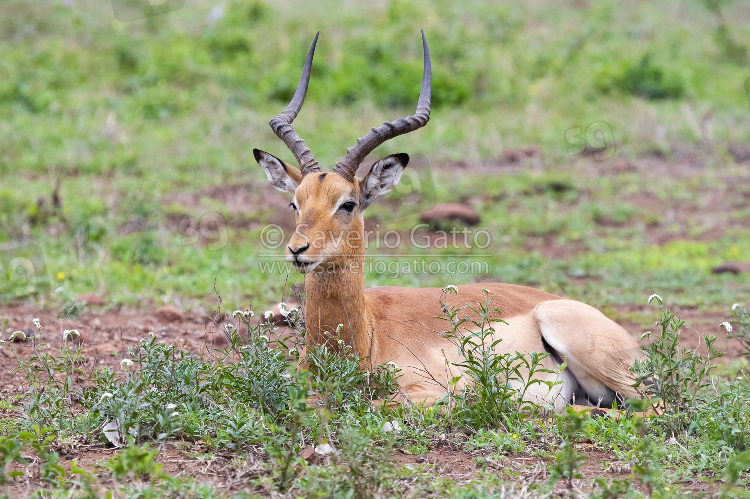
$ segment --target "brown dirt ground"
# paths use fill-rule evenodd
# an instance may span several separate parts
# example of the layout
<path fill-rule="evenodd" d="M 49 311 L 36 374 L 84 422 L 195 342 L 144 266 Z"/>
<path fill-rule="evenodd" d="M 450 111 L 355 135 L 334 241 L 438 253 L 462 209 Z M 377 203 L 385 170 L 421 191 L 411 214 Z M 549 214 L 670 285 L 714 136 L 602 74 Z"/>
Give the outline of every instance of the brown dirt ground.
<path fill-rule="evenodd" d="M 0 308 L 0 320 L 8 319 L 6 333 L 21 329 L 33 334 L 32 319 L 38 318 L 45 327 L 44 338 L 52 350 L 60 346 L 62 329 L 78 329 L 82 335 L 82 352 L 86 370 L 108 365 L 117 368 L 128 348 L 152 331 L 164 340 L 196 355 L 211 355 L 213 348 L 225 346 L 226 342 L 212 318 L 190 313 L 175 322 L 166 322 L 153 315 L 154 310 L 86 306 L 77 318 L 59 319 L 55 311 L 39 309 L 32 305 L 16 304 Z M 680 239 L 713 240 L 722 237 L 727 230 L 750 230 L 750 217 L 728 218 L 724 214 L 746 210 L 750 199 L 750 174 L 748 170 L 741 179 L 733 177 L 724 190 L 704 189 L 687 199 L 665 201 L 646 191 L 626 195 L 623 199 L 642 209 L 660 215 L 641 227 L 645 240 L 652 244 L 661 244 Z M 402 449 L 394 452 L 400 466 L 421 466 L 424 472 L 463 483 L 484 473 L 513 473 L 521 479 L 515 493 L 523 495 L 525 483 L 544 481 L 548 478 L 546 466 L 534 455 L 490 456 L 481 452 L 468 452 L 450 444 L 440 444 L 424 455 L 411 455 Z M 167 473 L 196 479 L 225 491 L 238 490 L 247 487 L 250 479 L 266 474 L 261 450 L 255 448 L 241 463 L 234 455 L 220 453 L 202 458 L 202 442 L 190 443 L 167 444 L 158 457 Z M 269 222 L 293 230 L 283 199 L 269 188 L 248 185 L 211 186 L 198 193 L 176 193 L 165 197 L 164 204 L 176 203 L 188 208 L 198 207 L 203 196 L 223 202 L 233 214 L 228 224 L 237 229 L 252 229 Z M 686 178 L 705 174 L 699 164 L 703 158 L 688 157 L 671 163 L 657 157 L 633 161 L 615 158 L 604 163 L 582 158 L 587 174 L 603 176 L 633 173 L 655 181 L 668 176 Z M 62 463 L 69 469 L 69 458 L 98 475 L 98 485 L 103 490 L 112 484 L 112 479 L 100 465 L 118 452 L 101 444 L 91 446 L 73 443 L 59 447 Z M 629 470 L 619 469 L 609 453 L 582 442 L 578 447 L 588 458 L 581 470 L 585 478 L 574 480 L 574 491 L 590 490 L 593 479 L 598 477 L 628 479 Z M 698 333 L 718 333 L 717 325 L 728 319 L 726 313 L 685 308 L 679 311 L 688 322 L 682 340 L 686 346 L 702 348 Z M 17 361 L 6 347 L 0 350 L 0 393 L 4 401 L 25 391 L 21 375 L 11 373 Z M 538 250 L 545 258 L 562 258 L 586 249 L 581 245 L 559 245 L 553 233 L 529 239 L 529 250 Z M 648 327 L 632 317 L 653 317 L 653 307 L 627 305 L 615 308 L 614 318 L 637 338 Z M 501 158 L 472 168 L 499 174 L 538 166 L 538 155 L 522 155 L 515 159 Z M 743 351 L 738 342 L 720 337 L 716 345 L 727 353 L 722 362 L 734 362 Z M 29 481 L 20 480 L 4 492 L 14 496 L 28 496 L 35 490 L 39 482 L 33 478 Z M 717 484 L 694 481 L 680 484 L 685 490 L 710 493 L 717 491 Z M 33 352 L 27 341 L 14 344 L 18 355 L 28 358 Z M 461 165 L 430 165 L 446 173 L 460 169 Z M 179 227 L 180 213 L 168 216 L 169 223 Z M 552 495 L 563 495 L 564 486 L 559 484 Z M 572 209 L 588 195 L 582 191 L 580 200 L 568 207 Z M 600 223 L 604 228 L 618 225 L 604 220 Z M 418 157 L 411 168 L 423 168 Z M 665 231 L 666 227 L 680 226 L 680 230 Z"/>

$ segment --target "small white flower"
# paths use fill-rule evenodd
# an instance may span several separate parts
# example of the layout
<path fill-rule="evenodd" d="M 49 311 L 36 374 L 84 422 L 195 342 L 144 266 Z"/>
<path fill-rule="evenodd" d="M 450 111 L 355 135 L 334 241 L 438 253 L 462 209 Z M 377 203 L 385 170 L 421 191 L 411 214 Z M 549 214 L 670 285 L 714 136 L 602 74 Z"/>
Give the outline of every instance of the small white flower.
<path fill-rule="evenodd" d="M 295 356 L 296 356 L 298 352 L 296 348 L 292 348 L 290 349 L 289 350 L 289 354 Z"/>
<path fill-rule="evenodd" d="M 269 310 L 264 313 L 264 317 L 266 320 L 270 320 L 274 315 L 274 312 Z"/>
<path fill-rule="evenodd" d="M 254 313 L 251 311 L 247 311 L 247 312 L 240 310 L 236 310 L 232 313 L 232 317 L 242 316 L 240 317 L 245 318 L 253 317 Z"/>
<path fill-rule="evenodd" d="M 173 403 L 168 403 L 165 408 L 168 410 L 176 409 L 177 405 Z"/>
<path fill-rule="evenodd" d="M 443 288 L 443 292 L 447 294 L 447 293 L 451 292 L 455 294 L 457 294 L 458 291 L 456 286 L 454 285 L 447 285 Z"/>
<path fill-rule="evenodd" d="M 286 303 L 282 302 L 281 301 L 278 305 L 279 310 L 281 314 L 283 317 L 287 317 L 289 314 L 289 310 L 286 309 Z"/>
<path fill-rule="evenodd" d="M 732 327 L 730 323 L 728 322 L 723 322 L 720 326 L 725 328 L 727 332 L 728 333 L 732 333 Z"/>
<path fill-rule="evenodd" d="M 129 359 L 125 358 L 121 360 L 121 369 L 124 371 L 130 370 L 128 369 L 133 366 L 133 361 Z"/>
<path fill-rule="evenodd" d="M 739 303 L 734 303 L 731 308 L 731 309 L 734 313 L 735 310 L 741 306 Z"/>
<path fill-rule="evenodd" d="M 179 416 L 179 412 L 175 411 L 170 414 L 170 417 L 175 417 Z"/>
<path fill-rule="evenodd" d="M 260 335 L 260 339 L 261 339 L 267 342 L 269 341 L 269 337 L 265 335 Z"/>
<path fill-rule="evenodd" d="M 487 289 L 485 287 L 482 291 L 487 294 L 488 294 L 491 292 Z"/>
<path fill-rule="evenodd" d="M 226 325 L 225 323 L 225 331 L 229 333 L 232 333 L 235 329 L 235 327 L 231 324 L 227 323 Z"/>
<path fill-rule="evenodd" d="M 109 392 L 106 392 L 102 394 L 101 399 L 103 400 L 105 398 L 113 398 L 113 394 Z"/>
<path fill-rule="evenodd" d="M 25 341 L 26 339 L 26 334 L 22 331 L 14 331 L 16 332 L 12 333 L 9 339 L 9 341 L 14 341 L 17 336 L 20 336 L 22 341 Z"/>
<path fill-rule="evenodd" d="M 41 329 L 42 327 L 38 318 L 34 318 L 33 321 L 34 325 L 38 328 L 36 329 Z"/>
<path fill-rule="evenodd" d="M 281 377 L 285 379 L 291 379 L 291 374 L 287 372 L 285 372 L 281 374 Z"/>
<path fill-rule="evenodd" d="M 640 338 L 641 340 L 645 338 L 650 338 L 651 334 L 651 331 L 646 331 L 646 332 L 642 334 L 641 338 Z"/>
<path fill-rule="evenodd" d="M 80 337 L 80 334 L 78 330 L 72 329 L 74 330 L 64 330 L 63 333 L 63 340 L 66 341 L 67 341 L 68 337 L 72 334 L 76 336 Z"/>
<path fill-rule="evenodd" d="M 336 332 L 339 337 L 343 329 L 343 324 L 339 324 L 336 329 Z"/>
<path fill-rule="evenodd" d="M 397 368 L 397 366 L 395 362 L 391 361 L 387 362 L 388 367 L 389 366 L 392 366 L 393 368 Z"/>
<path fill-rule="evenodd" d="M 335 449 L 329 444 L 327 443 L 325 444 L 319 445 L 315 447 L 315 452 L 318 454 L 323 455 L 327 455 L 333 453 Z"/>
<path fill-rule="evenodd" d="M 660 305 L 663 303 L 662 297 L 657 294 L 653 294 L 649 296 L 647 304 L 651 304 L 652 300 L 657 299 Z"/>

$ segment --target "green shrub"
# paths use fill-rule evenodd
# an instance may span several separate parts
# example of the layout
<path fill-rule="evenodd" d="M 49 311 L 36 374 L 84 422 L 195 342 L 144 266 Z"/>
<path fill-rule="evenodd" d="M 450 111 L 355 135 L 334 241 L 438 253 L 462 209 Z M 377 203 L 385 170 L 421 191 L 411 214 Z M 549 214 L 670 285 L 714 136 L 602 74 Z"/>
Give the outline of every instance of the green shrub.
<path fill-rule="evenodd" d="M 679 339 L 684 322 L 680 316 L 661 306 L 661 298 L 654 295 L 651 300 L 658 300 L 661 308 L 661 314 L 657 325 L 662 329 L 657 337 L 643 349 L 647 359 L 635 363 L 633 370 L 636 374 L 636 386 L 645 396 L 654 398 L 654 410 L 663 420 L 662 424 L 669 426 L 675 431 L 692 430 L 696 426 L 695 417 L 702 402 L 706 401 L 706 390 L 711 384 L 711 374 L 715 367 L 712 361 L 724 355 L 714 347 L 716 336 L 700 335 L 708 350 L 705 356 L 692 349 L 681 346 Z M 645 336 L 650 337 L 649 331 Z"/>
<path fill-rule="evenodd" d="M 681 76 L 677 73 L 669 72 L 663 67 L 653 61 L 653 54 L 647 52 L 639 60 L 624 63 L 614 66 L 607 66 L 605 70 L 601 71 L 596 79 L 599 90 L 605 92 L 614 90 L 649 99 L 677 99 L 683 96 L 685 89 L 685 84 Z"/>
<path fill-rule="evenodd" d="M 485 289 L 486 301 L 475 306 L 450 307 L 444 302 L 442 318 L 450 322 L 451 329 L 441 333 L 456 344 L 464 360 L 455 366 L 463 370 L 463 374 L 455 376 L 451 381 L 452 389 L 459 403 L 457 409 L 461 421 L 473 428 L 491 428 L 501 426 L 508 430 L 516 428 L 524 418 L 533 418 L 543 410 L 552 410 L 552 406 L 544 407 L 524 398 L 531 386 L 544 385 L 549 390 L 562 381 L 549 382 L 537 378 L 537 374 L 556 374 L 543 366 L 543 360 L 550 355 L 546 352 L 519 352 L 497 354 L 496 349 L 503 339 L 496 336 L 496 328 L 509 327 L 506 322 L 500 319 L 501 310 L 492 308 L 493 299 Z M 468 381 L 466 387 L 460 391 L 455 388 L 462 376 L 466 376 Z M 445 291 L 457 293 L 455 286 L 446 286 Z"/>

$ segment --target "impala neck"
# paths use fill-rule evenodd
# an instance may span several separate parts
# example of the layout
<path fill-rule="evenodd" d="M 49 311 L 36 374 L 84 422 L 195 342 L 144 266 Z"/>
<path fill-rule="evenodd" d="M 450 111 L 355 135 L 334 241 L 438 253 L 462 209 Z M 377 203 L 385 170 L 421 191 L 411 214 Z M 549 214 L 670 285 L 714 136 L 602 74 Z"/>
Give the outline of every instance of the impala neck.
<path fill-rule="evenodd" d="M 344 345 L 349 345 L 361 357 L 369 355 L 371 341 L 367 334 L 367 313 L 364 294 L 364 251 L 360 254 L 347 256 L 345 263 L 337 264 L 333 270 L 319 270 L 308 273 L 305 280 L 306 294 L 305 320 L 307 331 L 307 348 L 325 343 L 335 351 L 340 351 L 342 346 L 338 340 L 342 340 Z M 336 332 L 339 324 L 343 325 L 340 334 Z"/>

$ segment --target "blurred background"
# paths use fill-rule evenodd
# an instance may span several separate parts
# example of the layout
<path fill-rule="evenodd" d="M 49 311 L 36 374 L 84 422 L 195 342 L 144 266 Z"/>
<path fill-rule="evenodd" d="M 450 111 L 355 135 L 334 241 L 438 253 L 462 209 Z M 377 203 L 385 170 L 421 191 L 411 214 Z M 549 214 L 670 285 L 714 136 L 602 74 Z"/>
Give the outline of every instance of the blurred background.
<path fill-rule="evenodd" d="M 258 262 L 282 255 L 284 246 L 268 248 L 266 226 L 273 224 L 290 235 L 294 225 L 288 197 L 272 189 L 251 155 L 255 146 L 293 163 L 293 157 L 268 127 L 268 120 L 285 107 L 294 92 L 311 39 L 321 31 L 306 104 L 294 125 L 325 169 L 372 126 L 414 112 L 422 74 L 421 28 L 425 30 L 433 57 L 432 120 L 422 130 L 391 140 L 373 153 L 366 164 L 389 153 L 408 152 L 413 158 L 400 186 L 366 212 L 368 230 L 394 230 L 405 237 L 400 248 L 373 251 L 388 261 L 388 252 L 442 262 L 457 258 L 485 263 L 481 270 L 458 274 L 372 271 L 367 285 L 438 286 L 480 281 L 502 281 L 529 285 L 584 300 L 624 319 L 653 292 L 683 306 L 721 313 L 750 292 L 750 173 L 750 10 L 744 2 L 715 0 L 520 2 L 377 0 L 372 2 L 185 0 L 38 1 L 4 0 L 0 5 L 0 177 L 0 303 L 27 301 L 46 307 L 68 307 L 84 292 L 110 305 L 173 305 L 196 313 L 215 306 L 215 288 L 229 308 L 276 302 L 304 277 L 295 273 L 261 271 Z M 491 234 L 488 247 L 415 247 L 408 235 L 431 241 L 436 231 L 468 226 Z"/>

